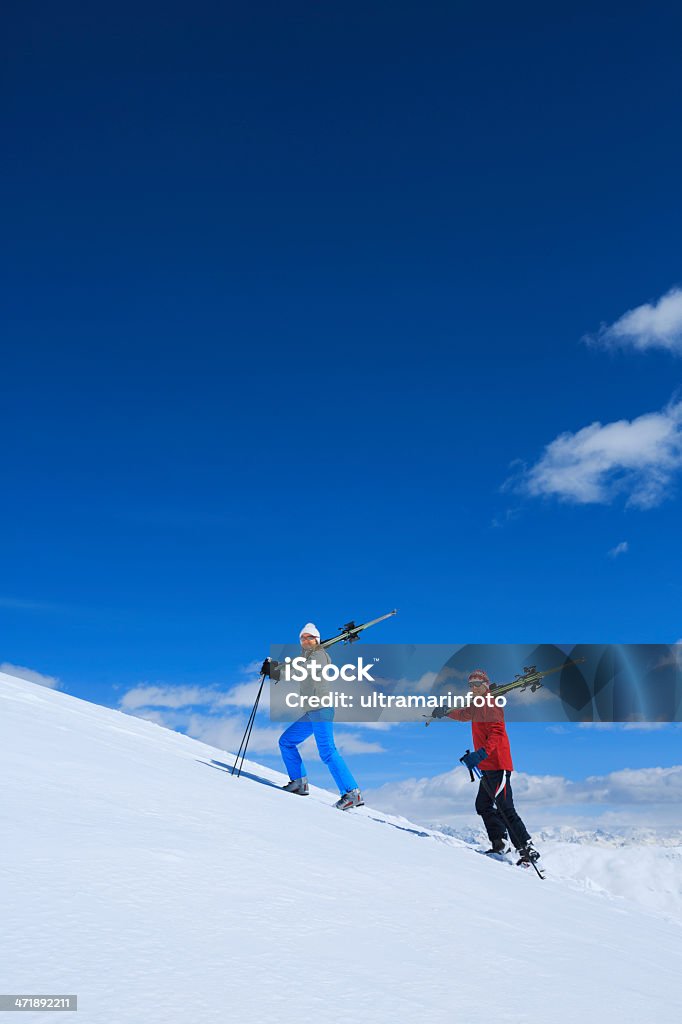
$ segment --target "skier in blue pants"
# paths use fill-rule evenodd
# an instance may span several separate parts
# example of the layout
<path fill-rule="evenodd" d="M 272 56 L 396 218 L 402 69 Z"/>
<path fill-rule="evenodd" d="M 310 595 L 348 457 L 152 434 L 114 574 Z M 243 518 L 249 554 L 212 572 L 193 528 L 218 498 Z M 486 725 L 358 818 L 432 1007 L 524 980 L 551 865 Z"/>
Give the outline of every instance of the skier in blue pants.
<path fill-rule="evenodd" d="M 341 795 L 335 806 L 342 811 L 363 805 L 364 801 L 355 779 L 335 745 L 333 729 L 334 709 L 325 708 L 308 712 L 286 729 L 279 739 L 279 746 L 290 781 L 282 789 L 303 796 L 310 794 L 305 767 L 297 747 L 310 736 L 314 735 L 321 760 L 327 765 Z M 313 622 L 308 624 L 301 630 L 300 637 L 302 652 L 308 666 L 316 664 L 322 668 L 332 661 L 326 651 L 320 647 L 320 634 Z M 313 680 L 311 673 L 301 684 L 301 692 L 324 697 L 328 692 L 328 684 L 320 680 Z M 261 671 L 275 680 L 280 678 L 280 670 L 276 662 L 266 659 Z"/>
<path fill-rule="evenodd" d="M 310 736 L 314 735 L 321 760 L 327 765 L 341 794 L 346 794 L 358 789 L 356 781 L 335 745 L 333 730 L 333 709 L 323 709 L 309 712 L 286 729 L 279 740 L 280 750 L 291 781 L 307 777 L 305 768 L 297 746 Z"/>

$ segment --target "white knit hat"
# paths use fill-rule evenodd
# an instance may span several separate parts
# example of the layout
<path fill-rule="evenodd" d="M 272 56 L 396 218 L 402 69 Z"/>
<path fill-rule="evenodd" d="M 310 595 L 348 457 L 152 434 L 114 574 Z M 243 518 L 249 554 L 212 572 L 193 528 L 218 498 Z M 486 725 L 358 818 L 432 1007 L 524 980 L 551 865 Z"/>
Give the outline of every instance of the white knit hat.
<path fill-rule="evenodd" d="M 299 638 L 301 638 L 304 634 L 308 634 L 316 637 L 319 642 L 321 636 L 319 631 L 315 624 L 309 621 L 300 631 Z"/>

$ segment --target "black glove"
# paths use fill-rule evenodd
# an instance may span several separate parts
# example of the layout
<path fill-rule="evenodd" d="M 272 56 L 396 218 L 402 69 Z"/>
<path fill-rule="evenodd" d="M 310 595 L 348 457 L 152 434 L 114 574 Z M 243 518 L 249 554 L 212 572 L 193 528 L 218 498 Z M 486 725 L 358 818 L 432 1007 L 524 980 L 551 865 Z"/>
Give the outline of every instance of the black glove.
<path fill-rule="evenodd" d="M 442 706 L 432 709 L 431 717 L 435 719 L 439 719 L 446 716 L 450 709 L 446 706 Z"/>
<path fill-rule="evenodd" d="M 270 677 L 271 662 L 270 658 L 266 658 L 263 663 L 260 670 L 260 675 Z"/>

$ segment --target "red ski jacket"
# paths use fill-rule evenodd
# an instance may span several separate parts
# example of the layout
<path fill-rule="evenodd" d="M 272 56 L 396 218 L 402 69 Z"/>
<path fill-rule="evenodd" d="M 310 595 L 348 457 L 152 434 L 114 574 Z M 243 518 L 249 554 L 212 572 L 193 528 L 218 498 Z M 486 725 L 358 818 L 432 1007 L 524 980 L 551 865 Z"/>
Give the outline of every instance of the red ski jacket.
<path fill-rule="evenodd" d="M 495 706 L 486 705 L 480 708 L 472 706 L 461 709 L 452 709 L 446 716 L 459 721 L 472 721 L 473 750 L 477 750 L 483 747 L 489 756 L 478 765 L 481 771 L 503 770 L 512 771 L 513 767 L 508 736 L 506 730 L 503 709 Z"/>

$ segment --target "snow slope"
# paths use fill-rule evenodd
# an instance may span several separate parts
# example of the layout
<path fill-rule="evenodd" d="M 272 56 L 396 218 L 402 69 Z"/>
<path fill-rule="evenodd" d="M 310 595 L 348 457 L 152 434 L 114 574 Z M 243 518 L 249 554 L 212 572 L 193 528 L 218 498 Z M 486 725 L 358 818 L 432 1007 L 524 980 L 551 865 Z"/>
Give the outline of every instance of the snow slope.
<path fill-rule="evenodd" d="M 542 863 L 554 879 L 560 878 L 575 887 L 627 901 L 682 924 L 682 837 L 657 835 L 650 829 L 641 835 L 635 833 L 629 837 L 600 830 L 590 832 L 561 827 L 534 832 L 533 840 L 542 852 Z M 469 828 L 460 829 L 436 824 L 431 827 L 479 848 L 485 841 L 485 834 L 481 829 Z"/>
<path fill-rule="evenodd" d="M 0 992 L 78 993 L 78 1024 L 156 1024 L 385 1022 L 494 1020 L 514 1024 L 537 1021 L 670 1024 L 678 1019 L 682 928 L 625 903 L 487 860 L 459 840 L 368 808 L 344 814 L 332 809 L 333 794 L 316 788 L 308 800 L 280 793 L 281 775 L 252 763 L 239 781 L 226 773 L 229 755 L 159 726 L 0 674 L 0 765 L 2 777 L 0 880 L 4 923 L 0 935 Z M 48 1012 L 31 1012 L 31 1021 L 52 1021 Z"/>

